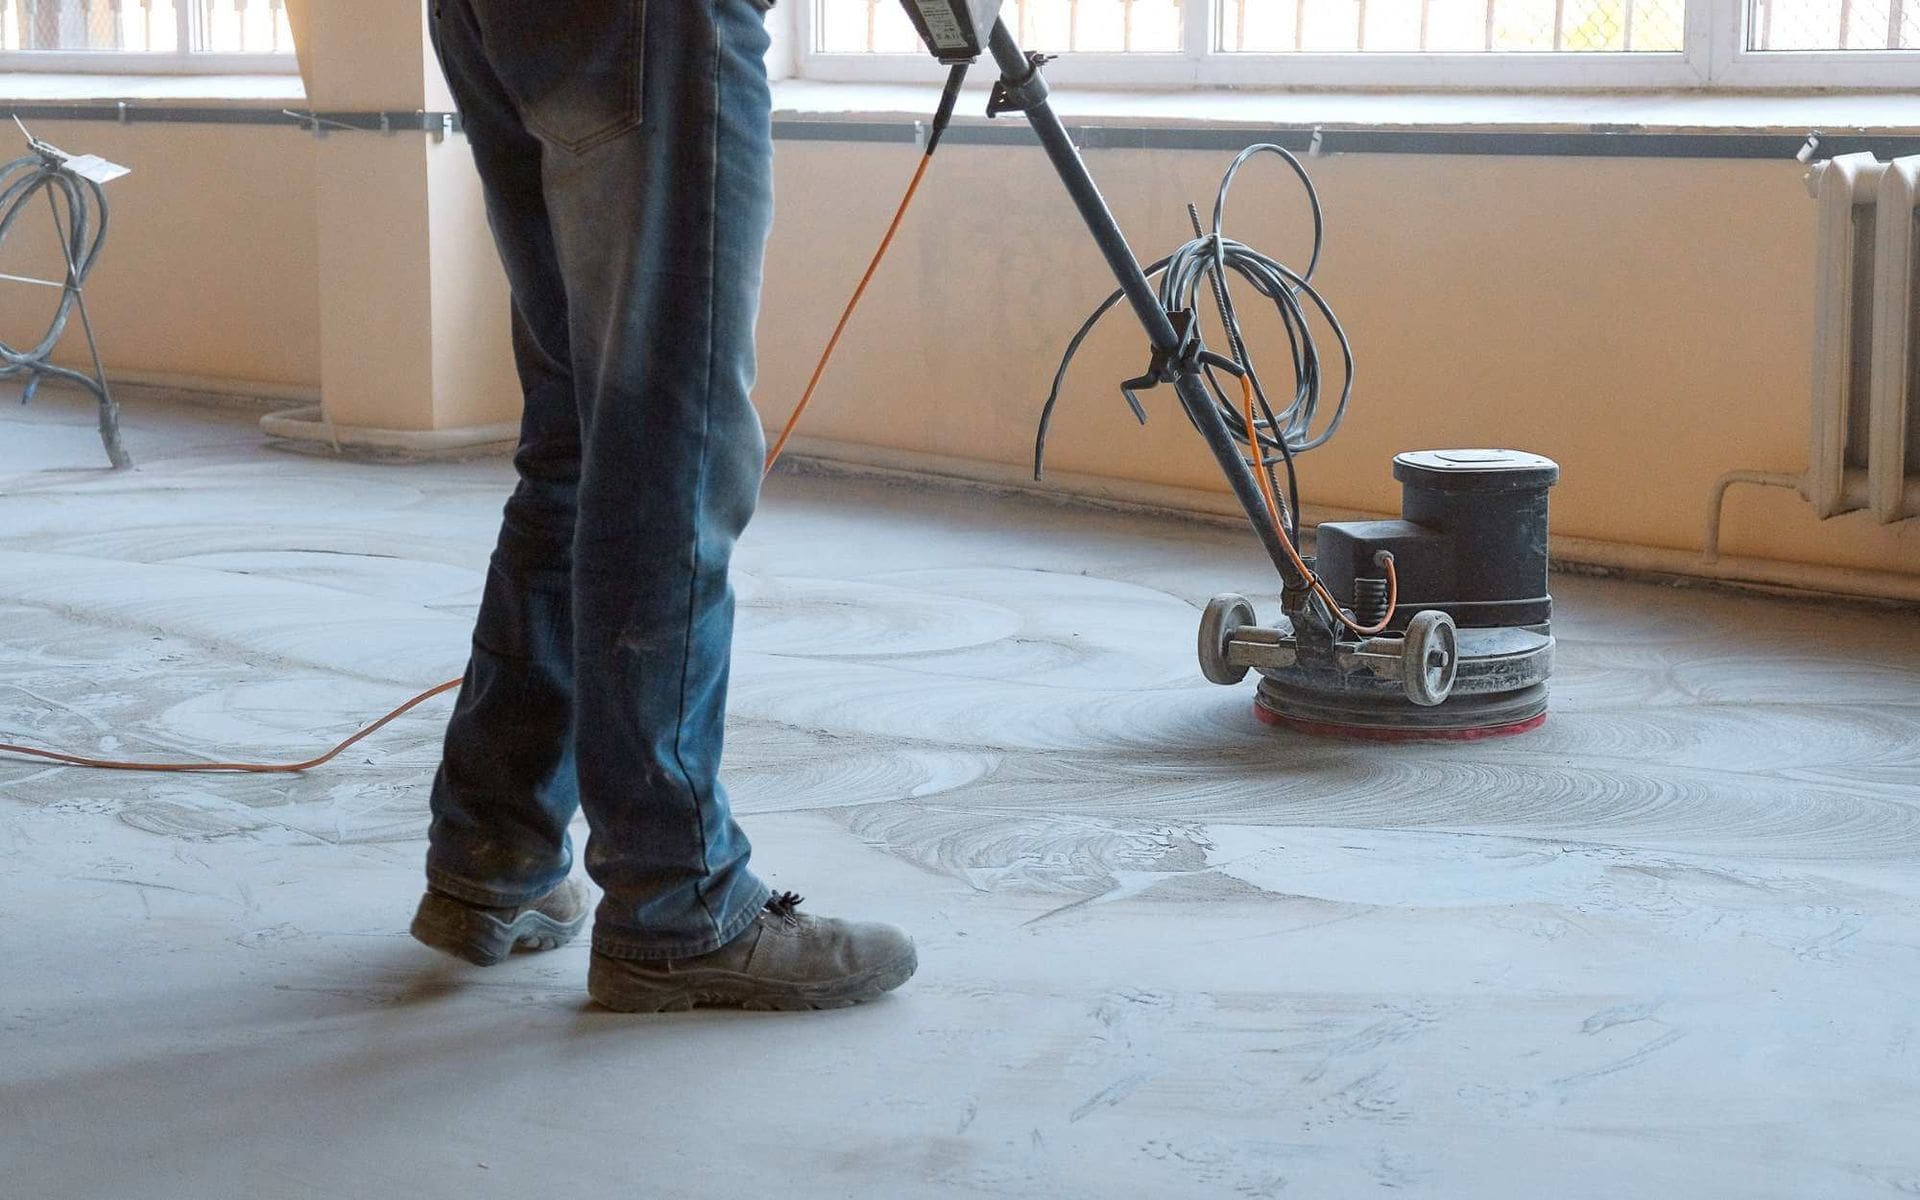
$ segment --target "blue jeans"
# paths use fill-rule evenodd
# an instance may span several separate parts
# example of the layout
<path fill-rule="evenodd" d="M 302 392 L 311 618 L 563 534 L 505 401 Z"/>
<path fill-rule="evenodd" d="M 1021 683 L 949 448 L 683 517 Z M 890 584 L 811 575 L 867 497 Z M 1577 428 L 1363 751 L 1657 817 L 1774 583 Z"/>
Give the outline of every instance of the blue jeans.
<path fill-rule="evenodd" d="M 582 807 L 590 824 L 585 866 L 605 894 L 594 921 L 594 949 L 624 959 L 675 957 L 710 952 L 747 928 L 768 898 L 719 780 L 733 618 L 729 557 L 756 504 L 765 440 L 749 396 L 754 374 L 753 331 L 772 207 L 770 104 L 762 0 L 434 0 L 432 34 L 483 180 L 491 226 L 512 288 L 514 353 L 525 399 L 515 490 L 507 504 L 433 795 L 427 870 L 431 889 L 473 903 L 511 907 L 544 895 L 571 871 L 570 819 Z"/>

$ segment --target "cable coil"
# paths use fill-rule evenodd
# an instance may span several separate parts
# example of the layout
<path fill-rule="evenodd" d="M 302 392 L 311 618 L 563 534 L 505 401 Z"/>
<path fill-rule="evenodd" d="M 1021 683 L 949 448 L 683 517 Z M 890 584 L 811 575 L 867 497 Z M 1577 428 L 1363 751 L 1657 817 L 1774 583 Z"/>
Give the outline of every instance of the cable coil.
<path fill-rule="evenodd" d="M 1197 314 L 1202 287 L 1210 291 L 1231 351 L 1231 368 L 1213 354 L 1202 357 L 1201 371 L 1220 420 L 1245 453 L 1284 548 L 1312 590 L 1326 602 L 1331 617 L 1355 634 L 1367 637 L 1387 629 L 1397 606 L 1397 577 L 1390 555 L 1382 563 L 1388 591 L 1384 610 L 1356 620 L 1345 613 L 1299 551 L 1299 491 L 1295 457 L 1324 445 L 1340 428 L 1352 396 L 1355 364 L 1351 344 L 1336 313 L 1312 283 L 1325 243 L 1325 218 L 1316 185 L 1296 155 L 1273 143 L 1257 143 L 1239 153 L 1225 171 L 1215 197 L 1209 230 L 1202 227 L 1197 209 L 1187 206 L 1196 237 L 1144 270 L 1149 279 L 1157 279 L 1160 304 L 1170 314 Z M 1312 222 L 1311 250 L 1306 267 L 1300 271 L 1223 233 L 1227 201 L 1241 169 L 1254 158 L 1270 154 L 1284 160 L 1302 187 Z M 1274 305 L 1286 337 L 1293 380 L 1291 399 L 1276 411 L 1246 342 L 1229 279 L 1237 277 Z M 1084 343 L 1105 316 L 1125 298 L 1117 289 L 1088 316 L 1067 344 L 1042 410 L 1035 439 L 1034 479 L 1043 477 L 1047 439 L 1069 368 Z M 1325 362 L 1313 318 L 1317 315 L 1336 340 L 1342 370 L 1340 390 L 1329 412 L 1322 414 L 1328 388 Z M 1224 369 L 1236 376 L 1241 395 L 1237 403 L 1219 379 Z M 1132 390 L 1122 389 L 1136 418 L 1144 425 L 1147 415 Z M 1276 466 L 1285 467 L 1288 484 L 1284 501 L 1273 473 Z"/>
<path fill-rule="evenodd" d="M 1242 446 L 1261 448 L 1250 456 L 1262 471 L 1284 464 L 1289 470 L 1291 506 L 1298 511 L 1297 480 L 1293 479 L 1292 457 L 1322 446 L 1339 428 L 1352 395 L 1354 371 L 1352 347 L 1336 313 L 1311 283 L 1321 260 L 1325 237 L 1324 215 L 1316 186 L 1297 157 L 1281 146 L 1263 142 L 1244 149 L 1227 168 L 1216 195 L 1210 232 L 1196 228 L 1196 238 L 1145 269 L 1149 279 L 1157 278 L 1160 300 L 1169 313 L 1195 312 L 1202 286 L 1210 287 L 1229 340 L 1232 358 L 1253 382 L 1258 416 L 1250 432 L 1241 410 L 1208 367 L 1208 383 L 1227 428 Z M 1302 186 L 1312 220 L 1312 245 L 1306 268 L 1299 271 L 1223 233 L 1227 201 L 1241 169 L 1254 157 L 1273 154 L 1286 162 Z M 1287 339 L 1294 383 L 1291 399 L 1276 411 L 1247 346 L 1228 278 L 1231 273 L 1274 304 Z M 1088 336 L 1105 316 L 1125 298 L 1117 289 L 1090 314 L 1067 344 L 1042 412 L 1035 441 L 1035 478 L 1043 474 L 1047 438 L 1069 368 Z M 1316 312 L 1334 336 L 1343 370 L 1341 387 L 1330 414 L 1322 416 L 1326 382 L 1324 360 L 1312 318 Z M 1144 423 L 1144 410 L 1135 407 L 1135 416 Z M 1297 538 L 1297 528 L 1290 524 L 1289 535 Z"/>

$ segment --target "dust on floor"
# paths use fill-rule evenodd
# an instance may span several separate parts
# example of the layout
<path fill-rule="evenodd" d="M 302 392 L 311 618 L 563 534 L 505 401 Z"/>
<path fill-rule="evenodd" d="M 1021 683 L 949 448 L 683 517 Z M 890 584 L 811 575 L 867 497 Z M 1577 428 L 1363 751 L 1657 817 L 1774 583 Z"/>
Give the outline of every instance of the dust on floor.
<path fill-rule="evenodd" d="M 1559 578 L 1561 659 L 1549 725 L 1524 739 L 1441 747 L 1355 746 L 1268 730 L 1252 720 L 1249 689 L 1205 685 L 1191 657 L 1199 604 L 1268 578 L 1250 543 L 1227 532 L 964 495 L 781 478 L 742 547 L 730 783 L 763 875 L 822 910 L 895 919 L 919 938 L 922 974 L 890 1001 L 827 1016 L 616 1017 L 585 1006 L 581 946 L 476 970 L 440 961 L 406 939 L 444 704 L 407 717 L 330 768 L 299 778 L 106 775 L 0 761 L 0 1192 L 23 1197 L 485 1196 L 1082 1197 L 1280 1196 L 1830 1197 L 1920 1194 L 1920 622 L 1907 614 Z M 0 420 L 0 738 L 127 756 L 303 756 L 426 685 L 458 673 L 508 469 L 503 462 L 379 467 L 268 451 L 246 419 L 151 407 L 129 414 L 138 472 L 103 473 L 85 409 L 45 398 Z"/>

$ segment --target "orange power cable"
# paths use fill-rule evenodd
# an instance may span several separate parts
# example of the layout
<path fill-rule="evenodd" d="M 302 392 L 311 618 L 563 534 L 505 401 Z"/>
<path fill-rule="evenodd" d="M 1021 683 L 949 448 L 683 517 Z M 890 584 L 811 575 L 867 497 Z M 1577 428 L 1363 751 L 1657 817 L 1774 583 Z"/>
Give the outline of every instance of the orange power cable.
<path fill-rule="evenodd" d="M 165 763 L 114 760 L 93 758 L 0 742 L 0 753 L 43 759 L 67 765 L 106 770 L 172 773 L 247 773 L 264 774 L 297 773 L 326 764 L 355 744 L 426 701 L 461 686 L 462 679 L 453 678 L 413 697 L 321 755 L 301 762 L 276 764 L 231 762 Z"/>
<path fill-rule="evenodd" d="M 932 161 L 934 148 L 931 144 L 919 164 L 892 220 L 871 261 L 853 293 L 824 349 L 799 402 L 767 456 L 763 474 L 771 472 L 805 413 L 840 341 L 843 334 L 896 236 Z"/>
<path fill-rule="evenodd" d="M 1391 554 L 1383 558 L 1389 586 L 1389 598 L 1385 616 L 1378 624 L 1364 628 L 1347 616 L 1316 573 L 1304 561 L 1288 536 L 1280 512 L 1280 504 L 1267 471 L 1259 463 L 1259 431 L 1255 421 L 1255 394 L 1251 375 L 1243 374 L 1239 377 L 1243 394 L 1243 412 L 1250 448 L 1254 458 L 1253 473 L 1258 481 L 1269 519 L 1279 534 L 1279 541 L 1292 561 L 1341 624 L 1358 636 L 1371 636 L 1386 631 L 1397 609 L 1397 575 Z"/>

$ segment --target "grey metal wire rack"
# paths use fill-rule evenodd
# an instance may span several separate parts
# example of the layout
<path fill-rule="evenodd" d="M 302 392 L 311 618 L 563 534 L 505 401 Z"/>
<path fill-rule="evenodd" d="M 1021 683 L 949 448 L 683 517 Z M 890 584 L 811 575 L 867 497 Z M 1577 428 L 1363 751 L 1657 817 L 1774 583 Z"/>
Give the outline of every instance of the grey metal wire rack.
<path fill-rule="evenodd" d="M 0 380 L 26 377 L 22 402 L 31 401 L 42 381 L 51 378 L 78 385 L 98 401 L 100 435 L 111 465 L 118 470 L 133 465 L 121 439 L 118 407 L 109 387 L 82 289 L 97 261 L 108 230 L 108 209 L 102 185 L 73 171 L 65 153 L 30 137 L 31 152 L 0 166 L 0 252 L 31 205 L 43 194 L 66 267 L 63 280 L 0 273 L 0 282 L 57 289 L 62 292 L 45 334 L 34 343 L 19 348 L 0 338 Z M 54 364 L 50 359 L 76 311 L 80 317 L 93 368 L 90 374 Z"/>

